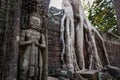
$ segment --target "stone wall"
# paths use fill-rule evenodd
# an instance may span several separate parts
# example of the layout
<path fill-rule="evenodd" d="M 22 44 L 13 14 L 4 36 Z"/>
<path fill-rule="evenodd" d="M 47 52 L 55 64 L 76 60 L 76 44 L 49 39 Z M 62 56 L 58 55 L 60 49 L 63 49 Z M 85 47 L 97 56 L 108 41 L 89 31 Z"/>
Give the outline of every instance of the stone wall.
<path fill-rule="evenodd" d="M 6 13 L 5 9 L 6 5 L 5 4 L 5 0 L 1 0 L 0 7 L 0 73 L 2 71 L 3 59 L 3 55 L 4 57 L 3 52 L 3 45 L 5 40 L 4 39 L 5 30 L 6 26 L 6 20 L 5 22 L 6 18 Z M 1 77 L 1 76 L 0 75 L 0 77 Z"/>
<path fill-rule="evenodd" d="M 120 67 L 120 43 L 117 42 L 105 41 L 107 52 L 108 53 L 110 62 L 112 66 Z"/>
<path fill-rule="evenodd" d="M 61 17 L 63 16 L 59 15 L 60 16 L 56 15 L 55 17 L 54 13 L 58 13 L 60 11 L 55 8 L 53 6 L 51 9 L 50 7 L 49 13 L 48 17 L 49 15 L 49 22 L 48 26 L 49 24 L 48 29 L 48 48 L 49 60 L 48 60 L 50 71 L 52 69 L 56 69 L 60 68 L 60 60 L 59 62 L 60 58 L 59 60 L 60 56 L 59 58 L 61 52 L 61 48 L 60 45 L 61 47 L 60 42 L 60 25 Z"/>

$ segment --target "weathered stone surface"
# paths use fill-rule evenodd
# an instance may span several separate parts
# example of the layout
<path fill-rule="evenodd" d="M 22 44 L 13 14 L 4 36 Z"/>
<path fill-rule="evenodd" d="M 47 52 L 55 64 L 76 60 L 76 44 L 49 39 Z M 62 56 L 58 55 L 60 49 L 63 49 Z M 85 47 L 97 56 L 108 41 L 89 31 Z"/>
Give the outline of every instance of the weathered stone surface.
<path fill-rule="evenodd" d="M 111 41 L 105 41 L 107 52 L 109 57 L 110 63 L 112 66 L 120 67 L 120 63 L 119 65 L 120 61 L 120 53 L 119 55 L 120 51 L 120 43 Z"/>
<path fill-rule="evenodd" d="M 80 71 L 82 72 L 79 72 L 83 77 L 88 79 L 89 80 L 99 80 L 98 77 L 98 71 L 96 70 L 91 70 L 93 71 L 88 71 L 84 72 Z"/>
<path fill-rule="evenodd" d="M 102 76 L 102 80 L 113 80 L 110 78 L 112 78 L 108 72 L 105 72 Z"/>
<path fill-rule="evenodd" d="M 109 74 L 113 77 L 117 79 L 119 79 L 120 77 L 120 68 L 112 66 L 107 66 L 107 69 L 106 69 Z"/>
<path fill-rule="evenodd" d="M 59 77 L 59 80 L 70 80 L 63 77 Z"/>
<path fill-rule="evenodd" d="M 53 71 L 61 67 L 61 66 L 59 58 L 61 52 L 61 48 L 60 45 L 61 47 L 60 42 L 60 25 L 61 17 L 63 16 L 60 15 L 56 16 L 58 15 L 55 16 L 54 14 L 59 12 L 62 11 L 53 7 L 51 7 L 49 11 L 49 15 L 48 13 L 49 17 L 49 21 L 48 26 L 49 24 L 48 29 L 48 47 L 49 61 L 48 59 L 49 63 L 49 70 L 53 70 Z"/>
<path fill-rule="evenodd" d="M 58 78 L 53 77 L 49 76 L 48 79 L 49 80 L 58 80 Z"/>

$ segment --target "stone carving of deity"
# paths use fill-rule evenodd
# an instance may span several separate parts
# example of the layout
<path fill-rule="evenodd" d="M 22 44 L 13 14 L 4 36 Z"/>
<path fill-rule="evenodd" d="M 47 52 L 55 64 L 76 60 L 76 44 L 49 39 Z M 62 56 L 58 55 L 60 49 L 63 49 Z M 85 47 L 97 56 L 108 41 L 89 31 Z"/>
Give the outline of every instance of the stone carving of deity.
<path fill-rule="evenodd" d="M 19 68 L 20 72 L 20 78 L 18 79 L 23 80 L 41 80 L 43 71 L 43 65 L 45 61 L 44 61 L 45 59 L 44 58 L 45 54 L 41 51 L 46 48 L 45 40 L 45 36 L 44 35 L 41 31 L 42 25 L 42 20 L 38 14 L 36 13 L 32 13 L 30 17 L 29 24 L 29 28 L 27 29 L 21 30 L 20 43 L 20 70 Z"/>

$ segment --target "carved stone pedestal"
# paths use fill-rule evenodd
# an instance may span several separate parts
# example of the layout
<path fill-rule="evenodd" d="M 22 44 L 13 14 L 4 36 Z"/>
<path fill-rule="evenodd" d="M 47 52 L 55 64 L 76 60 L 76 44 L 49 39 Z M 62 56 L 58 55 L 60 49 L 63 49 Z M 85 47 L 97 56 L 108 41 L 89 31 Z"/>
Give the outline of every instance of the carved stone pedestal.
<path fill-rule="evenodd" d="M 97 70 L 93 70 L 91 71 L 79 72 L 81 76 L 89 80 L 99 80 L 98 75 L 98 71 Z"/>

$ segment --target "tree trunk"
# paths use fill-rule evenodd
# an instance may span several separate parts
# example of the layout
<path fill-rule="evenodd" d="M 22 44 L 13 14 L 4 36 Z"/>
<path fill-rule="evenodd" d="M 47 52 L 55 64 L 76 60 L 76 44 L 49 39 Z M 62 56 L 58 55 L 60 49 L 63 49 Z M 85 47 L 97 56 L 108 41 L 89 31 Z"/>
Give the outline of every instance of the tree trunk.
<path fill-rule="evenodd" d="M 113 1 L 114 4 L 117 17 L 117 23 L 119 34 L 120 32 L 120 0 L 113 0 L 114 2 Z"/>
<path fill-rule="evenodd" d="M 99 55 L 96 44 L 96 38 L 94 37 L 98 36 L 99 40 L 101 41 L 104 53 L 105 59 L 105 61 L 108 63 L 105 65 L 109 65 L 108 54 L 107 56 L 105 45 L 103 40 L 98 31 L 93 27 L 88 19 L 85 15 L 84 10 L 83 8 L 80 0 L 65 0 L 62 4 L 65 6 L 63 7 L 64 13 L 65 17 L 66 15 L 66 20 L 71 19 L 70 15 L 74 14 L 74 17 L 71 18 L 77 22 L 74 24 L 78 26 L 74 26 L 75 30 L 74 31 L 76 32 L 74 32 L 71 30 L 69 30 L 70 23 L 68 22 L 66 22 L 62 20 L 63 24 L 62 22 L 62 26 L 64 23 L 69 24 L 65 26 L 67 28 L 65 28 L 67 32 L 64 34 L 68 34 L 66 33 L 74 34 L 75 38 L 75 40 L 72 34 L 72 39 L 69 39 L 69 34 L 65 36 L 66 42 L 71 43 L 76 41 L 76 42 L 73 46 L 75 47 L 69 47 L 70 45 L 66 43 L 65 45 L 70 48 L 65 50 L 72 50 L 72 49 L 76 51 L 70 53 L 68 52 L 64 53 L 67 55 L 71 57 L 66 57 L 71 63 L 72 61 L 70 60 L 74 60 L 75 62 L 74 67 L 74 71 L 79 70 L 85 71 L 84 70 L 86 69 L 85 65 L 86 65 L 85 61 L 85 57 L 84 53 L 85 54 L 83 46 L 85 42 L 88 45 L 85 45 L 87 49 L 85 50 L 88 50 L 87 53 L 88 51 L 87 55 L 89 55 L 89 61 L 86 62 L 89 62 L 89 69 L 87 65 L 87 69 L 91 70 L 98 69 L 96 70 L 101 70 L 103 67 L 102 62 Z M 72 59 L 73 56 L 76 60 Z M 61 19 L 64 19 L 64 15 L 63 18 Z M 67 31 L 68 29 L 69 31 Z M 75 54 L 75 58 L 74 56 Z M 70 2 L 72 3 L 69 3 Z"/>

